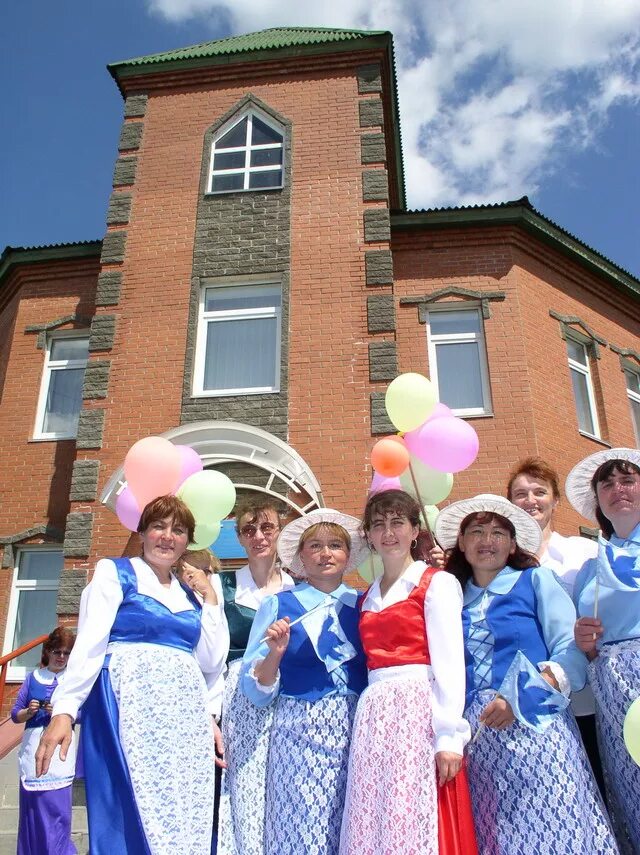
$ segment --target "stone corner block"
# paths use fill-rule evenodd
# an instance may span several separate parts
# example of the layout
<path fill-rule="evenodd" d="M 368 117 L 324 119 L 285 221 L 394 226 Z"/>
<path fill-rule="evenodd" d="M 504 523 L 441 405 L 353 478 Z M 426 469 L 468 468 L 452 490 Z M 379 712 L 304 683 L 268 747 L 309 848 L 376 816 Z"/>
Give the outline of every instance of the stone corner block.
<path fill-rule="evenodd" d="M 377 208 L 364 211 L 364 240 L 367 242 L 389 241 L 391 237 L 390 222 L 390 214 L 388 208 Z"/>
<path fill-rule="evenodd" d="M 358 91 L 359 94 L 377 93 L 382 92 L 381 67 L 378 62 L 358 67 L 357 71 Z"/>
<path fill-rule="evenodd" d="M 369 333 L 394 331 L 396 327 L 394 300 L 393 296 L 389 295 L 381 295 L 367 297 L 367 317 L 368 329 Z"/>
<path fill-rule="evenodd" d="M 95 315 L 91 322 L 89 345 L 89 352 L 102 351 L 110 350 L 113 346 L 115 336 L 116 320 L 115 315 Z"/>
<path fill-rule="evenodd" d="M 365 170 L 362 174 L 362 179 L 363 201 L 387 201 L 389 197 L 388 174 L 386 169 L 378 169 L 376 170 Z"/>
<path fill-rule="evenodd" d="M 107 232 L 102 241 L 101 264 L 119 263 L 123 262 L 125 257 L 126 237 L 126 231 L 122 230 L 112 231 Z"/>
<path fill-rule="evenodd" d="M 372 392 L 370 395 L 370 409 L 371 435 L 388 434 L 396 433 L 396 429 L 388 417 L 385 406 L 385 392 L 382 391 L 378 392 Z"/>
<path fill-rule="evenodd" d="M 100 463 L 96 460 L 76 460 L 73 465 L 70 493 L 69 497 L 71 501 L 94 501 L 97 497 L 98 479 Z"/>
<path fill-rule="evenodd" d="M 80 411 L 77 430 L 76 445 L 77 449 L 98 449 L 102 447 L 102 443 L 104 427 L 105 413 L 105 409 L 84 409 Z"/>
<path fill-rule="evenodd" d="M 100 306 L 117 305 L 120 299 L 120 295 L 122 282 L 122 273 L 115 271 L 104 271 L 99 274 L 96 292 L 96 306 Z"/>
<path fill-rule="evenodd" d="M 359 119 L 360 127 L 367 127 L 382 126 L 384 119 L 382 102 L 380 98 L 370 98 L 359 101 Z"/>
<path fill-rule="evenodd" d="M 107 398 L 110 364 L 110 360 L 90 360 L 87 364 L 85 371 L 82 396 L 83 400 Z"/>
<path fill-rule="evenodd" d="M 143 131 L 143 122 L 125 122 L 122 126 L 118 146 L 119 151 L 136 150 L 140 147 Z"/>
<path fill-rule="evenodd" d="M 63 546 L 63 552 L 66 557 L 84 557 L 90 554 L 91 547 L 93 520 L 93 514 L 88 512 L 70 512 L 67 517 L 65 535 Z"/>
<path fill-rule="evenodd" d="M 368 347 L 369 353 L 369 376 L 371 381 L 377 381 L 392 380 L 398 375 L 397 360 L 397 348 L 395 342 L 371 342 Z"/>
<path fill-rule="evenodd" d="M 115 162 L 113 177 L 113 186 L 128 185 L 133 185 L 135 182 L 137 166 L 137 157 L 121 157 Z"/>
<path fill-rule="evenodd" d="M 393 283 L 393 256 L 390 250 L 382 249 L 380 250 L 370 250 L 365 252 L 365 280 L 367 286 L 387 285 Z"/>
<path fill-rule="evenodd" d="M 148 99 L 148 95 L 140 94 L 138 95 L 131 95 L 126 98 L 124 109 L 124 118 L 130 118 L 135 117 L 140 118 L 145 116 Z"/>
<path fill-rule="evenodd" d="M 127 224 L 129 221 L 132 202 L 132 195 L 128 192 L 124 192 L 114 191 L 111 195 L 109 202 L 106 219 L 107 225 Z"/>
<path fill-rule="evenodd" d="M 386 151 L 384 133 L 372 133 L 361 135 L 361 161 L 363 164 L 376 163 L 382 163 L 386 161 Z"/>

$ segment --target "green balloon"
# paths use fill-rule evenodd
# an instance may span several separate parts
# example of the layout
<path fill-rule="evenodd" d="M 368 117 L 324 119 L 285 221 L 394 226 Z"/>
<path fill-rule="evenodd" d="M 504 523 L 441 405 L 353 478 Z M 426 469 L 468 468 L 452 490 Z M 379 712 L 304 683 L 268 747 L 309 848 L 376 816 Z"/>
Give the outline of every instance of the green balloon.
<path fill-rule="evenodd" d="M 433 504 L 428 504 L 424 506 L 424 512 L 426 516 L 429 526 L 432 531 L 434 530 L 436 521 L 439 514 L 439 510 L 437 506 Z"/>
<path fill-rule="evenodd" d="M 411 431 L 423 424 L 432 412 L 438 400 L 435 388 L 429 379 L 418 373 L 405 373 L 394 379 L 388 387 L 385 396 L 385 408 L 390 419 L 398 431 Z"/>
<path fill-rule="evenodd" d="M 197 520 L 210 524 L 225 518 L 234 507 L 236 499 L 236 493 L 234 485 L 228 477 L 222 473 L 215 470 L 204 470 L 190 475 L 179 488 L 176 495 L 185 502 Z"/>
<path fill-rule="evenodd" d="M 631 705 L 628 710 L 624 720 L 623 731 L 623 736 L 626 748 L 636 764 L 640 766 L 640 698 L 637 698 Z"/>
<path fill-rule="evenodd" d="M 428 505 L 436 505 L 448 497 L 453 487 L 453 475 L 449 473 L 444 473 L 434 469 L 425 464 L 413 455 L 410 455 L 410 466 L 400 476 L 400 481 L 403 490 Z M 411 474 L 412 469 L 417 484 L 419 495 L 417 494 Z"/>
<path fill-rule="evenodd" d="M 361 577 L 367 584 L 371 584 L 377 578 L 381 577 L 383 573 L 383 565 L 381 557 L 376 553 L 370 552 L 357 568 L 357 571 Z"/>

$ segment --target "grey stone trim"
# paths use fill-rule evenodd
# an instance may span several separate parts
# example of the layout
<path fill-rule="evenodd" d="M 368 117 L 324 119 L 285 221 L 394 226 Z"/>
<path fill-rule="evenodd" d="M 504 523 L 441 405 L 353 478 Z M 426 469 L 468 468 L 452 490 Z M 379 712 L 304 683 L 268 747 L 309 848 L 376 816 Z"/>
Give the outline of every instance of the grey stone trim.
<path fill-rule="evenodd" d="M 143 130 L 143 122 L 125 122 L 122 126 L 118 146 L 119 151 L 135 150 L 139 149 L 142 138 Z"/>
<path fill-rule="evenodd" d="M 91 322 L 91 330 L 89 344 L 89 352 L 103 351 L 112 349 L 114 341 L 116 324 L 116 319 L 115 315 L 96 315 Z"/>
<path fill-rule="evenodd" d="M 117 160 L 114 168 L 113 181 L 113 186 L 128 185 L 133 185 L 136 177 L 137 165 L 138 158 L 134 156 L 130 157 L 121 157 Z"/>
<path fill-rule="evenodd" d="M 385 392 L 372 392 L 370 395 L 370 409 L 371 435 L 388 434 L 396 433 L 396 429 L 388 417 L 385 406 Z"/>
<path fill-rule="evenodd" d="M 46 524 L 42 524 L 10 535 L 0 536 L 0 546 L 3 546 L 2 564 L 2 568 L 11 568 L 15 567 L 15 545 L 23 541 L 34 537 L 41 536 L 47 537 L 49 541 L 56 543 L 62 543 L 64 538 L 63 532 L 59 529 L 53 526 Z"/>
<path fill-rule="evenodd" d="M 96 460 L 75 460 L 73 467 L 69 499 L 72 501 L 94 501 L 97 497 L 98 479 L 100 463 Z"/>
<path fill-rule="evenodd" d="M 589 346 L 595 358 L 600 359 L 600 350 L 599 345 L 607 347 L 607 341 L 603 338 L 597 335 L 589 325 L 577 316 L 573 316 L 563 315 L 552 309 L 549 312 L 550 316 L 559 321 L 561 337 L 566 341 L 567 337 L 577 334 L 579 339 Z"/>
<path fill-rule="evenodd" d="M 365 252 L 365 280 L 367 286 L 389 285 L 393 283 L 393 260 L 392 251 L 385 249 L 379 250 L 370 250 Z"/>
<path fill-rule="evenodd" d="M 56 604 L 56 611 L 58 615 L 65 614 L 78 614 L 79 610 L 81 595 L 87 583 L 86 571 L 82 570 L 63 569 L 61 573 Z"/>
<path fill-rule="evenodd" d="M 365 127 L 382 126 L 384 121 L 382 100 L 379 98 L 372 98 L 359 101 L 359 121 L 360 127 Z"/>
<path fill-rule="evenodd" d="M 102 306 L 115 305 L 119 303 L 122 281 L 122 273 L 118 271 L 104 271 L 99 274 L 96 293 L 96 306 Z"/>
<path fill-rule="evenodd" d="M 633 360 L 640 364 L 640 352 L 627 348 L 620 348 L 613 344 L 609 344 L 610 349 L 619 355 L 621 370 L 629 370 L 629 361 Z"/>
<path fill-rule="evenodd" d="M 131 95 L 126 98 L 124 109 L 124 118 L 140 118 L 145 116 L 148 98 L 148 96 L 144 94 L 140 94 L 138 95 Z"/>
<path fill-rule="evenodd" d="M 381 68 L 379 63 L 375 63 L 357 67 L 358 94 L 364 94 L 382 92 Z"/>
<path fill-rule="evenodd" d="M 467 299 L 475 300 L 480 302 L 483 319 L 491 318 L 490 301 L 503 302 L 506 298 L 506 292 L 500 291 L 483 291 L 457 287 L 445 287 L 423 296 L 400 298 L 400 305 L 418 305 L 419 323 L 426 323 L 430 304 L 453 297 L 461 297 Z M 453 306 L 463 305 L 456 301 Z"/>
<path fill-rule="evenodd" d="M 105 409 L 83 409 L 80 411 L 77 431 L 76 444 L 77 449 L 98 449 L 102 447 L 102 442 L 104 427 L 105 413 Z"/>
<path fill-rule="evenodd" d="M 96 399 L 107 398 L 110 365 L 110 361 L 106 360 L 89 360 L 86 365 L 82 396 L 83 400 Z"/>
<path fill-rule="evenodd" d="M 36 342 L 37 349 L 44 349 L 46 345 L 46 332 L 56 329 L 69 323 L 73 323 L 88 328 L 91 322 L 91 318 L 87 316 L 77 315 L 64 316 L 51 321 L 39 324 L 29 325 L 25 327 L 25 333 L 39 332 Z"/>
<path fill-rule="evenodd" d="M 369 376 L 371 381 L 377 381 L 392 380 L 398 375 L 397 358 L 397 348 L 395 342 L 386 342 L 371 342 L 368 347 L 369 353 Z"/>
<path fill-rule="evenodd" d="M 389 295 L 367 297 L 367 320 L 369 333 L 380 332 L 394 331 L 396 326 L 394 300 L 393 296 Z"/>
<path fill-rule="evenodd" d="M 107 225 L 127 224 L 129 221 L 132 202 L 132 197 L 131 193 L 114 191 L 111 195 L 109 202 L 106 219 Z"/>
<path fill-rule="evenodd" d="M 364 211 L 364 240 L 367 242 L 389 241 L 391 236 L 390 227 L 390 214 L 388 208 L 377 208 Z"/>
<path fill-rule="evenodd" d="M 64 557 L 84 557 L 89 555 L 91 548 L 92 534 L 93 514 L 88 512 L 70 512 L 67 517 L 65 537 L 63 547 Z"/>
<path fill-rule="evenodd" d="M 378 163 L 382 163 L 386 161 L 386 151 L 384 133 L 372 133 L 361 135 L 361 164 Z"/>
<path fill-rule="evenodd" d="M 100 258 L 101 264 L 120 263 L 124 261 L 125 255 L 126 240 L 127 232 L 122 229 L 117 231 L 111 231 L 107 232 L 103 239 L 101 256 Z"/>
<path fill-rule="evenodd" d="M 389 197 L 388 174 L 386 169 L 378 169 L 376 170 L 369 170 L 363 171 L 362 176 L 363 201 L 387 201 Z"/>

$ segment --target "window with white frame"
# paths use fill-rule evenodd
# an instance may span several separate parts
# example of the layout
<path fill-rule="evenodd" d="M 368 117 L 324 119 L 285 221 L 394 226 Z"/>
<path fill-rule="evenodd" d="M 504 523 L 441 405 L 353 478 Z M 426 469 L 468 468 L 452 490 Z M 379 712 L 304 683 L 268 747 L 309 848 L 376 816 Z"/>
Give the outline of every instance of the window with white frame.
<path fill-rule="evenodd" d="M 37 411 L 34 438 L 41 439 L 59 439 L 76 438 L 78 419 L 82 404 L 82 393 L 85 369 L 87 361 L 89 338 L 87 334 L 67 333 L 62 332 L 48 335 L 43 374 Z"/>
<path fill-rule="evenodd" d="M 447 405 L 458 415 L 483 415 L 491 412 L 490 387 L 482 316 L 480 307 L 448 308 L 436 308 L 428 310 L 427 323 L 427 335 L 430 376 L 437 388 L 440 401 Z"/>
<path fill-rule="evenodd" d="M 624 369 L 624 373 L 626 381 L 627 395 L 629 400 L 636 441 L 640 446 L 640 370 L 629 367 Z"/>
<path fill-rule="evenodd" d="M 256 190 L 277 189 L 283 186 L 283 147 L 284 137 L 283 130 L 266 117 L 250 111 L 231 126 L 225 126 L 212 142 L 210 173 L 207 192 L 216 193 Z"/>
<path fill-rule="evenodd" d="M 281 329 L 281 287 L 279 283 L 259 284 L 205 285 L 201 290 L 194 371 L 193 395 L 200 396 L 275 392 L 279 390 Z"/>
<path fill-rule="evenodd" d="M 11 652 L 40 635 L 50 632 L 57 624 L 56 604 L 61 570 L 63 566 L 63 550 L 58 546 L 39 545 L 31 547 L 21 547 L 17 549 L 17 559 L 13 577 L 4 647 L 4 653 Z M 9 679 L 24 679 L 27 671 L 37 667 L 42 649 L 38 646 L 14 660 L 9 669 Z"/>
<path fill-rule="evenodd" d="M 590 357 L 590 345 L 581 340 L 568 336 L 566 340 L 569 366 L 578 422 L 579 431 L 595 437 L 600 437 L 597 412 L 591 374 Z"/>

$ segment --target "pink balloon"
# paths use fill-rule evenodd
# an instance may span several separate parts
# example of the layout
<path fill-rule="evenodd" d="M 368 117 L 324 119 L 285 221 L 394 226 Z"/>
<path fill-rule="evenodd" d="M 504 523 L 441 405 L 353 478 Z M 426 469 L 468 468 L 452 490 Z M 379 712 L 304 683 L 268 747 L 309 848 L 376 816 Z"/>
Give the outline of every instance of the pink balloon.
<path fill-rule="evenodd" d="M 447 406 L 440 402 L 438 402 L 429 416 L 427 421 L 432 421 L 436 419 L 444 417 L 453 416 L 452 410 Z"/>
<path fill-rule="evenodd" d="M 175 445 L 176 448 L 181 458 L 181 469 L 178 481 L 178 486 L 182 484 L 189 476 L 203 470 L 203 466 L 202 461 L 199 455 L 194 449 L 189 446 L 183 445 Z"/>
<path fill-rule="evenodd" d="M 416 454 L 424 463 L 441 472 L 459 472 L 472 464 L 478 454 L 479 446 L 479 440 L 476 431 L 470 424 L 459 418 L 452 416 L 428 421 L 419 429 L 420 439 L 420 451 Z"/>
<path fill-rule="evenodd" d="M 177 486 L 182 464 L 182 458 L 176 447 L 165 438 L 152 436 L 140 440 L 133 445 L 125 457 L 124 468 L 127 485 L 137 500 L 139 507 L 143 509 L 152 500 L 160 496 L 172 493 Z"/>
<path fill-rule="evenodd" d="M 395 489 L 402 490 L 402 488 L 399 477 L 388 477 L 384 476 L 379 473 L 374 471 L 372 481 L 369 490 L 370 495 L 387 490 Z"/>
<path fill-rule="evenodd" d="M 116 497 L 115 507 L 116 513 L 119 520 L 124 527 L 132 531 L 137 531 L 138 524 L 141 516 L 141 511 L 135 498 L 131 490 L 126 486 L 123 491 Z"/>

